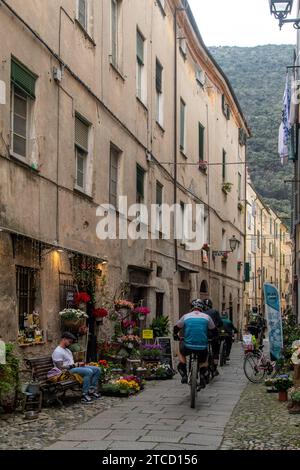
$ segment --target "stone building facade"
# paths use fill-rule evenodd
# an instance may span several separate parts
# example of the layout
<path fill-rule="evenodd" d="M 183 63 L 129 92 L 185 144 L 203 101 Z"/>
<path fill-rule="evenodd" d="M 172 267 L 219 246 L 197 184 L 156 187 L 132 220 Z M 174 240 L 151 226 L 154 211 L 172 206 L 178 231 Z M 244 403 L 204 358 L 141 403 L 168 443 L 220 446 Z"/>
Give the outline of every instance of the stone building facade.
<path fill-rule="evenodd" d="M 107 288 L 111 296 L 120 296 L 120 285 L 127 284 L 129 298 L 151 307 L 151 317 L 169 314 L 172 324 L 188 310 L 191 298 L 212 296 L 216 308 L 228 310 L 237 327 L 241 326 L 243 314 L 243 275 L 245 219 L 245 145 L 250 133 L 238 102 L 227 78 L 204 45 L 188 3 L 184 11 L 179 10 L 180 2 L 176 0 L 59 0 L 40 3 L 33 0 L 7 0 L 0 4 L 0 79 L 5 98 L 0 109 L 0 335 L 4 340 L 15 342 L 27 316 L 34 313 L 39 316 L 44 341 L 35 345 L 36 355 L 52 349 L 60 333 L 58 312 L 66 306 L 76 286 L 76 272 L 89 270 L 107 277 Z M 205 227 L 207 250 L 188 251 L 185 240 L 163 239 L 99 239 L 95 230 L 100 220 L 96 213 L 100 204 L 115 204 L 120 196 L 127 196 L 129 205 L 143 202 L 150 209 L 150 204 L 179 204 L 183 211 L 186 204 L 205 206 Z M 96 305 L 101 307 L 101 277 L 96 276 Z M 228 240 L 234 236 L 239 242 L 238 248 L 231 254 Z M 213 256 L 213 251 L 229 251 L 228 257 Z M 27 354 L 33 355 L 33 348 L 23 347 Z M 118 220 L 123 216 L 117 206 L 116 215 Z M 91 332 L 94 338 L 94 325 L 90 319 Z M 126 216 L 129 223 L 134 217 Z"/>
<path fill-rule="evenodd" d="M 293 246 L 288 229 L 275 212 L 268 206 L 263 201 L 251 183 L 250 179 L 248 179 L 247 190 L 247 213 L 246 236 L 246 261 L 249 265 L 250 271 L 249 282 L 246 282 L 245 301 L 245 313 L 249 312 L 253 307 L 257 307 L 260 311 L 264 311 L 264 303 L 263 286 L 264 282 L 272 283 L 278 288 L 281 302 L 281 308 L 282 314 L 292 303 L 292 286 Z"/>

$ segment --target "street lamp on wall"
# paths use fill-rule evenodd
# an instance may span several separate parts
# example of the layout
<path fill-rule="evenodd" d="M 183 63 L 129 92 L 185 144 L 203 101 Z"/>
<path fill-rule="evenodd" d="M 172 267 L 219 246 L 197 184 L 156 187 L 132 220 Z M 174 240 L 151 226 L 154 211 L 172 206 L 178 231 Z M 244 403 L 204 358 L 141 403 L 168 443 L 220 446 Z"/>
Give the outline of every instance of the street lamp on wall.
<path fill-rule="evenodd" d="M 270 10 L 271 14 L 273 14 L 275 18 L 279 20 L 279 25 L 280 29 L 282 28 L 283 24 L 288 23 L 293 23 L 293 25 L 295 29 L 299 29 L 300 27 L 300 18 L 292 19 L 286 19 L 289 14 L 291 14 L 292 9 L 293 5 L 293 0 L 269 0 L 270 6 Z"/>
<path fill-rule="evenodd" d="M 234 234 L 232 237 L 232 238 L 229 239 L 229 243 L 231 251 L 233 252 L 237 248 L 240 243 L 241 242 L 237 239 L 236 238 Z"/>

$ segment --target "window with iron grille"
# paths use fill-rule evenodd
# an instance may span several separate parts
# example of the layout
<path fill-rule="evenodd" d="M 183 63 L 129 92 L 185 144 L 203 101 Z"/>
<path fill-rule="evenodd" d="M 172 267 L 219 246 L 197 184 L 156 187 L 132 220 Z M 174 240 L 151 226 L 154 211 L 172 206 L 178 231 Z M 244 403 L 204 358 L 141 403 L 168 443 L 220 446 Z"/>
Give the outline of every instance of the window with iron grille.
<path fill-rule="evenodd" d="M 16 266 L 16 277 L 17 299 L 17 306 L 19 322 L 19 329 L 24 331 L 24 322 L 27 315 L 32 314 L 35 309 L 37 275 L 38 271 L 32 268 L 20 266 Z"/>
<path fill-rule="evenodd" d="M 82 191 L 86 191 L 86 176 L 87 168 L 88 148 L 89 130 L 89 126 L 78 114 L 75 118 L 75 143 L 76 165 L 76 188 Z"/>

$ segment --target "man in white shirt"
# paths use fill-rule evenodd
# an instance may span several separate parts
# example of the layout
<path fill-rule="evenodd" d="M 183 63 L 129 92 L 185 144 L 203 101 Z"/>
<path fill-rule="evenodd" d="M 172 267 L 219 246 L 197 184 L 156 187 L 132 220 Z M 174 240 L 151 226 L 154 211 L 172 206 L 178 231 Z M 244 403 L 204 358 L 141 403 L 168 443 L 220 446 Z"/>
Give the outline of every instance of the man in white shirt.
<path fill-rule="evenodd" d="M 101 373 L 100 368 L 93 366 L 85 366 L 84 363 L 79 363 L 75 364 L 72 352 L 67 348 L 77 339 L 71 332 L 66 332 L 62 334 L 61 341 L 52 354 L 52 359 L 55 366 L 61 369 L 66 369 L 70 371 L 70 373 L 78 374 L 83 377 L 83 393 L 81 401 L 84 403 L 92 403 L 92 398 L 97 399 L 101 395 L 97 393 L 97 389 Z"/>

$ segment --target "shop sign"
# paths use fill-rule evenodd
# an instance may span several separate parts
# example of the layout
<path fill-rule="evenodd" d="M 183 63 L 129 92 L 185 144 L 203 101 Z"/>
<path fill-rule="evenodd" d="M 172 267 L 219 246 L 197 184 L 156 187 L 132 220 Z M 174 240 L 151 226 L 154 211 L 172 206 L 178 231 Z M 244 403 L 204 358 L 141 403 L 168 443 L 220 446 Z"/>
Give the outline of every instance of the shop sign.
<path fill-rule="evenodd" d="M 145 339 L 153 339 L 153 330 L 149 329 L 144 329 L 142 332 L 142 338 Z"/>

